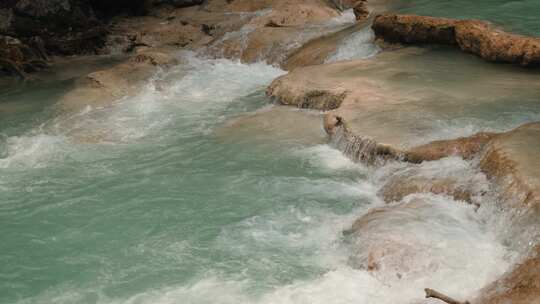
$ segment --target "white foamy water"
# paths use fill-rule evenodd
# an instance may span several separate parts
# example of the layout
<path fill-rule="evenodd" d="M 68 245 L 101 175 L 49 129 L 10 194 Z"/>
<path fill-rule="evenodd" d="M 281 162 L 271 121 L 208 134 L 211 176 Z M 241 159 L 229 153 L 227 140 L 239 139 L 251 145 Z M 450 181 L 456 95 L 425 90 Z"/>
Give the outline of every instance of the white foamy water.
<path fill-rule="evenodd" d="M 352 34 L 343 41 L 338 48 L 335 53 L 331 54 L 325 61 L 325 63 L 331 63 L 339 61 L 358 59 L 363 59 L 371 57 L 377 54 L 381 50 L 374 42 L 375 37 L 373 32 L 370 26 L 367 26 Z"/>
<path fill-rule="evenodd" d="M 48 288 L 30 292 L 17 303 L 87 303 L 288 304 L 349 303 L 406 304 L 433 303 L 423 299 L 423 288 L 434 288 L 461 299 L 471 299 L 477 290 L 506 270 L 511 260 L 509 252 L 485 223 L 489 214 L 477 213 L 473 207 L 446 197 L 429 194 L 413 194 L 387 207 L 377 193 L 390 175 L 420 175 L 431 179 L 454 175 L 462 183 L 477 183 L 480 191 L 485 191 L 485 181 L 468 162 L 454 158 L 418 165 L 392 164 L 379 169 L 356 164 L 328 145 L 292 147 L 285 153 L 270 149 L 219 143 L 211 136 L 217 126 L 239 112 L 256 110 L 248 96 L 264 89 L 270 81 L 285 72 L 262 63 L 248 65 L 228 60 L 201 59 L 188 54 L 188 63 L 156 76 L 138 96 L 119 100 L 106 108 L 88 108 L 81 112 L 59 117 L 26 135 L 7 138 L 7 157 L 0 161 L 0 167 L 30 169 L 57 165 L 68 160 L 81 166 L 57 174 L 49 186 L 50 206 L 33 212 L 38 218 L 29 218 L 33 224 L 68 222 L 64 231 L 31 238 L 32 243 L 46 243 L 49 257 L 42 261 L 75 276 L 50 279 Z M 357 219 L 367 215 L 374 208 L 383 208 L 362 229 L 352 234 L 346 233 Z M 93 181 L 86 165 L 107 168 L 111 173 L 98 175 Z M 12 206 L 20 203 L 15 192 L 10 198 Z M 40 269 L 25 259 L 25 269 Z M 81 182 L 66 189 L 61 186 L 84 178 Z M 249 110 L 228 110 L 238 104 Z M 64 250 L 74 248 L 85 248 L 82 253 Z M 376 265 L 376 269 L 368 270 L 369 265 Z M 53 275 L 37 272 L 47 278 Z"/>
<path fill-rule="evenodd" d="M 47 122 L 23 136 L 0 138 L 0 168 L 19 167 L 26 168 L 46 167 L 50 161 L 62 161 L 67 154 L 86 149 L 85 144 L 125 144 L 153 136 L 161 136 L 168 125 L 183 120 L 191 131 L 208 133 L 216 123 L 225 119 L 212 117 L 213 112 L 221 111 L 238 98 L 263 89 L 271 80 L 284 73 L 282 70 L 262 63 L 246 64 L 225 59 L 208 60 L 198 58 L 192 53 L 184 53 L 184 57 L 188 63 L 174 67 L 170 71 L 157 73 L 136 96 L 120 99 L 108 106 L 95 108 L 88 106 L 80 112 L 64 114 Z"/>
<path fill-rule="evenodd" d="M 285 60 L 290 53 L 302 46 L 307 42 L 318 37 L 338 31 L 343 28 L 356 22 L 356 19 L 352 9 L 341 12 L 338 16 L 323 22 L 307 24 L 302 26 L 294 26 L 289 29 L 291 33 L 290 35 L 285 35 L 283 39 L 279 41 L 275 41 L 264 48 L 259 50 L 257 61 L 262 62 L 266 62 L 278 65 Z M 250 35 L 258 28 L 254 25 L 248 22 L 238 30 L 229 32 L 212 44 L 209 48 L 202 51 L 203 54 L 208 53 L 218 57 L 234 57 L 241 58 L 249 44 Z M 263 10 L 255 13 L 253 16 L 263 16 L 272 12 L 270 10 Z"/>
<path fill-rule="evenodd" d="M 70 146 L 66 146 L 65 137 L 42 134 L 36 134 L 38 135 L 17 136 L 7 138 L 5 142 L 4 157 L 0 159 L 0 168 L 34 168 L 45 167 L 47 163 L 56 159 L 59 157 L 58 153 L 62 153 L 62 150 L 68 150 Z"/>
<path fill-rule="evenodd" d="M 487 215 L 476 212 L 474 207 L 442 195 L 426 194 L 413 194 L 392 205 L 386 205 L 377 197 L 378 183 L 386 182 L 383 177 L 398 172 L 402 174 L 412 171 L 417 175 L 434 178 L 450 176 L 466 179 L 466 174 L 471 174 L 473 179 L 481 180 L 480 188 L 485 187 L 483 178 L 476 175 L 472 164 L 455 157 L 423 164 L 410 168 L 402 164 L 390 164 L 370 174 L 371 179 L 359 174 L 353 183 L 334 182 L 326 181 L 317 185 L 305 178 L 305 187 L 295 178 L 274 180 L 271 185 L 297 196 L 309 196 L 316 193 L 325 197 L 335 197 L 339 200 L 349 197 L 365 202 L 344 215 L 319 205 L 293 206 L 264 215 L 253 216 L 222 230 L 216 244 L 220 249 L 245 258 L 234 275 L 225 274 L 216 269 L 209 269 L 203 277 L 187 284 L 144 292 L 126 299 L 103 299 L 103 303 L 181 303 L 198 304 L 216 303 L 225 304 L 289 304 L 364 303 L 368 304 L 423 303 L 437 303 L 437 301 L 424 299 L 424 288 L 433 288 L 459 299 L 472 299 L 478 290 L 505 272 L 511 264 L 512 255 L 499 241 L 495 232 L 485 225 Z M 352 170 L 361 173 L 370 170 L 346 160 L 329 146 L 323 145 L 299 151 L 298 156 L 307 159 L 311 165 L 335 172 Z M 285 284 L 264 276 L 273 276 L 287 263 L 298 263 L 320 268 L 319 274 L 310 274 L 305 279 L 297 278 Z M 344 234 L 358 218 L 366 217 L 366 224 L 352 234 Z M 379 211 L 372 214 L 374 208 Z M 375 269 L 367 269 L 375 265 Z"/>
<path fill-rule="evenodd" d="M 341 170 L 348 171 L 353 171 L 368 172 L 368 168 L 366 168 L 363 164 L 354 162 L 338 150 L 333 148 L 328 145 L 316 145 L 318 146 L 311 147 L 298 152 L 299 156 L 304 158 L 308 160 L 311 164 L 321 166 L 325 168 L 334 173 Z"/>

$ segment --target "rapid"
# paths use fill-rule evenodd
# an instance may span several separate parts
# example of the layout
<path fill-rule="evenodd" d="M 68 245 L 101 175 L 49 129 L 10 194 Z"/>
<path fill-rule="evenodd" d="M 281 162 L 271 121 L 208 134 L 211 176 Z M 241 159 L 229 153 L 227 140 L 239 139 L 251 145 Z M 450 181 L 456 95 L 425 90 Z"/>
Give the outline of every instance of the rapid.
<path fill-rule="evenodd" d="M 108 107 L 88 107 L 76 113 L 61 113 L 53 103 L 74 84 L 56 80 L 0 93 L 0 232 L 0 303 L 187 303 L 191 304 L 304 303 L 437 303 L 424 299 L 423 287 L 438 289 L 459 298 L 469 298 L 508 269 L 520 253 L 505 229 L 505 218 L 498 213 L 493 186 L 471 161 L 453 157 L 418 165 L 390 162 L 376 167 L 353 162 L 328 141 L 321 124 L 322 112 L 274 106 L 265 95 L 266 85 L 286 71 L 262 62 L 247 65 L 233 60 L 208 58 L 201 54 L 180 51 L 181 65 L 157 73 L 137 96 L 120 99 Z M 380 189 L 391 177 L 413 171 L 422 176 L 453 176 L 463 183 L 473 183 L 478 202 L 486 205 L 482 209 L 444 195 L 412 194 L 388 206 L 380 196 Z M 492 114 L 472 113 L 463 122 L 433 110 L 433 134 L 423 134 L 427 138 L 451 138 L 493 128 Z M 372 43 L 373 34 L 365 29 L 352 35 L 328 58 L 328 62 L 377 56 L 378 48 Z M 509 102 L 499 104 L 504 127 L 540 118 L 540 106 L 530 101 L 539 91 L 531 92 L 521 109 L 511 111 Z M 363 266 L 376 246 L 388 248 L 378 272 L 371 272 Z M 375 208 L 383 208 L 385 212 L 352 232 L 355 221 Z M 453 56 L 442 49 L 440 56 Z"/>

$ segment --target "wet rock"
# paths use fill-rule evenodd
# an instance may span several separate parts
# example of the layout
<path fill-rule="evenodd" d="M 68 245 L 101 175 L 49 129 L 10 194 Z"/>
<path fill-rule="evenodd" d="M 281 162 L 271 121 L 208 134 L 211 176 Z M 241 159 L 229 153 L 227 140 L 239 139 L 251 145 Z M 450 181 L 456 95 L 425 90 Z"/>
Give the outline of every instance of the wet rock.
<path fill-rule="evenodd" d="M 370 209 L 367 213 L 356 220 L 347 234 L 351 247 L 351 255 L 349 259 L 351 266 L 369 271 L 377 278 L 390 285 L 396 284 L 400 281 L 404 284 L 425 284 L 424 277 L 434 284 L 448 280 L 454 280 L 448 276 L 455 276 L 446 270 L 448 266 L 454 271 L 465 273 L 480 260 L 485 258 L 485 240 L 467 230 L 468 225 L 476 225 L 470 217 L 474 209 L 469 206 L 452 203 L 446 197 L 422 194 L 409 197 L 399 203 Z M 466 259 L 450 254 L 461 245 L 472 251 Z M 487 281 L 491 279 L 487 273 L 483 273 L 480 280 Z M 503 269 L 497 269 L 495 264 L 490 274 L 498 274 Z M 478 248 L 482 252 L 475 252 Z M 451 230 L 452 237 L 448 236 Z"/>
<path fill-rule="evenodd" d="M 482 155 L 480 163 L 480 168 L 493 180 L 498 184 L 502 196 L 501 199 L 515 208 L 522 208 L 536 213 L 540 216 L 540 159 L 536 156 L 540 154 L 540 123 L 530 123 L 522 126 L 514 130 L 501 134 L 488 143 Z"/>
<path fill-rule="evenodd" d="M 384 183 L 378 193 L 387 203 L 400 201 L 409 195 L 417 193 L 430 193 L 450 196 L 455 200 L 469 203 L 479 207 L 482 199 L 490 190 L 489 183 L 485 174 L 480 171 L 474 164 L 459 157 L 448 157 L 437 161 L 430 161 L 419 164 L 410 164 L 404 165 L 395 163 L 387 167 L 383 174 L 376 179 Z"/>
<path fill-rule="evenodd" d="M 415 162 L 436 160 L 450 156 L 458 156 L 467 159 L 471 159 L 481 152 L 488 142 L 489 142 L 498 136 L 498 134 L 494 133 L 481 132 L 468 137 L 463 137 L 455 139 L 435 141 L 427 144 L 415 147 L 406 151 L 407 160 Z"/>
<path fill-rule="evenodd" d="M 540 39 L 505 32 L 495 28 L 487 22 L 476 20 L 463 20 L 410 15 L 384 14 L 376 17 L 372 26 L 376 36 L 388 42 L 396 42 L 410 44 L 439 44 L 456 45 L 463 51 L 475 54 L 486 60 L 493 62 L 515 63 L 524 66 L 532 66 L 540 64 Z"/>
<path fill-rule="evenodd" d="M 495 29 L 486 22 L 474 20 L 459 21 L 456 25 L 456 40 L 460 48 L 464 51 L 476 54 L 488 61 L 514 63 L 524 66 L 531 66 L 540 64 L 540 39 L 536 38 L 507 33 L 503 31 Z"/>
<path fill-rule="evenodd" d="M 540 303 L 540 245 L 538 245 L 531 255 L 500 279 L 484 288 L 481 292 L 481 296 L 472 303 L 477 304 L 536 304 Z"/>
<path fill-rule="evenodd" d="M 325 115 L 324 120 L 324 128 L 328 135 L 329 134 L 331 143 L 348 157 L 356 162 L 361 162 L 367 164 L 374 164 L 383 162 L 389 160 L 398 160 L 403 158 L 403 152 L 391 146 L 379 143 L 368 137 L 363 137 L 352 132 L 343 118 L 330 113 Z"/>
<path fill-rule="evenodd" d="M 345 39 L 356 32 L 361 30 L 364 25 L 360 24 L 355 24 L 340 31 L 311 40 L 295 51 L 291 53 L 282 65 L 285 70 L 291 70 L 295 68 L 313 65 L 323 64 L 331 54 L 335 53 L 339 46 L 343 41 Z"/>
<path fill-rule="evenodd" d="M 271 64 L 281 65 L 289 55 L 305 43 L 322 35 L 337 31 L 343 28 L 338 25 L 332 25 L 325 27 L 324 23 L 339 16 L 339 11 L 320 0 L 305 0 L 294 2 L 278 0 L 272 3 L 272 10 L 253 16 L 241 30 L 235 33 L 231 33 L 219 41 L 209 50 L 211 54 L 217 57 L 238 58 L 247 63 L 252 63 L 258 61 L 265 61 Z M 232 5 L 237 1 L 233 1 Z"/>
<path fill-rule="evenodd" d="M 372 27 L 377 37 L 379 37 L 389 42 L 412 43 L 429 43 L 456 44 L 455 29 L 457 21 L 453 19 L 429 17 L 425 16 L 388 14 L 384 14 L 375 17 Z"/>
<path fill-rule="evenodd" d="M 354 250 L 349 262 L 355 267 L 375 272 L 382 271 L 385 273 L 394 273 L 401 276 L 405 273 L 412 271 L 410 267 L 413 260 L 423 253 L 419 250 L 412 234 L 400 234 L 398 230 L 394 236 L 390 233 L 385 233 L 387 230 L 383 224 L 400 212 L 403 208 L 403 217 L 409 218 L 407 210 L 417 209 L 423 202 L 418 201 L 401 205 L 373 208 L 353 223 L 352 228 L 346 233 L 352 235 L 355 242 L 364 244 L 356 250 Z"/>
<path fill-rule="evenodd" d="M 361 22 L 365 21 L 369 17 L 370 13 L 367 2 L 367 0 L 361 0 L 356 2 L 353 6 L 353 11 L 357 21 Z"/>
<path fill-rule="evenodd" d="M 454 200 L 463 201 L 471 203 L 473 194 L 467 185 L 459 184 L 457 180 L 453 178 L 443 178 L 437 179 L 421 177 L 415 177 L 403 178 L 403 176 L 399 176 L 392 179 L 384 185 L 380 192 L 380 194 L 386 202 L 392 202 L 399 201 L 408 195 L 416 193 L 430 193 L 447 195 L 451 196 Z"/>
<path fill-rule="evenodd" d="M 63 96 L 59 102 L 59 107 L 64 111 L 75 111 L 80 110 L 88 106 L 107 106 L 112 102 L 123 97 L 136 95 L 142 88 L 144 83 L 154 75 L 159 68 L 167 68 L 177 63 L 177 60 L 166 52 L 162 52 L 157 50 L 149 50 L 138 53 L 125 62 L 112 67 L 108 69 L 94 72 L 77 80 L 75 84 L 75 88 Z"/>
<path fill-rule="evenodd" d="M 320 66 L 309 66 L 301 69 L 296 69 L 291 72 L 276 79 L 270 84 L 266 91 L 267 96 L 283 105 L 295 106 L 301 108 L 305 108 L 323 110 L 330 110 L 339 108 L 347 97 L 348 93 L 344 86 L 338 87 L 334 86 L 331 81 L 323 83 L 321 78 L 326 78 L 326 75 L 321 75 L 320 70 Z M 319 86 L 319 82 L 319 78 L 321 82 Z"/>
<path fill-rule="evenodd" d="M 451 120 L 463 117 L 465 109 L 488 111 L 491 106 L 490 102 L 503 100 L 509 98 L 517 92 L 530 92 L 531 95 L 523 98 L 533 100 L 536 95 L 530 84 L 540 84 L 540 80 L 535 73 L 523 73 L 522 68 L 488 64 L 471 56 L 456 53 L 455 61 L 449 62 L 434 51 L 410 47 L 390 52 L 382 52 L 377 57 L 372 58 L 293 68 L 289 73 L 274 80 L 267 89 L 267 95 L 280 104 L 322 110 L 342 118 L 352 136 L 341 136 L 343 140 L 350 139 L 356 142 L 366 143 L 369 139 L 385 146 L 393 147 L 397 152 L 398 159 L 416 163 L 428 160 L 434 160 L 453 155 L 469 159 L 474 158 L 492 138 L 493 134 L 483 132 L 472 137 L 431 142 L 438 139 L 446 137 L 447 130 L 441 130 L 438 118 L 442 116 Z M 450 85 L 445 77 L 440 76 L 445 73 L 454 80 Z M 483 94 L 481 99 L 470 100 L 479 94 Z M 346 143 L 340 143 L 344 147 L 351 147 Z M 321 102 L 322 97 L 328 102 Z M 468 76 L 469 74 L 483 77 Z"/>

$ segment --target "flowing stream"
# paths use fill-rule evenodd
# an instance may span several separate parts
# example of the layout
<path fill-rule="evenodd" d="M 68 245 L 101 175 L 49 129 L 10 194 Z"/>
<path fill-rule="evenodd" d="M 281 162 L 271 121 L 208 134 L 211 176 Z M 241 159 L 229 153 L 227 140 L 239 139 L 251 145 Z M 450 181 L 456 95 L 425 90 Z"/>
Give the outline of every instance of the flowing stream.
<path fill-rule="evenodd" d="M 57 115 L 53 102 L 73 85 L 66 79 L 0 93 L 0 287 L 0 303 L 187 303 L 191 304 L 294 303 L 433 303 L 423 299 L 423 288 L 432 287 L 461 298 L 473 296 L 478 290 L 508 269 L 516 256 L 516 249 L 504 243 L 499 229 L 497 212 L 487 207 L 477 212 L 475 207 L 442 195 L 413 194 L 387 208 L 388 216 L 374 219 L 366 232 L 347 233 L 354 222 L 372 208 L 385 206 L 377 191 L 392 175 L 415 169 L 425 176 L 452 176 L 475 182 L 478 192 L 490 192 L 492 187 L 472 163 L 455 157 L 416 166 L 394 163 L 379 168 L 353 163 L 328 143 L 321 124 L 321 113 L 271 106 L 263 91 L 267 85 L 285 71 L 262 63 L 248 65 L 224 59 L 206 59 L 184 52 L 187 63 L 156 75 L 136 97 L 123 99 L 106 108 L 87 108 L 83 112 Z M 387 254 L 382 267 L 375 273 L 363 267 L 368 251 L 379 244 L 397 244 L 400 249 Z M 355 42 L 345 41 L 341 56 L 347 60 Z M 477 122 L 479 130 L 488 125 L 488 119 Z M 376 48 L 360 48 L 371 56 Z M 355 36 L 364 42 L 369 32 Z M 481 199 L 488 205 L 491 199 L 488 195 Z"/>

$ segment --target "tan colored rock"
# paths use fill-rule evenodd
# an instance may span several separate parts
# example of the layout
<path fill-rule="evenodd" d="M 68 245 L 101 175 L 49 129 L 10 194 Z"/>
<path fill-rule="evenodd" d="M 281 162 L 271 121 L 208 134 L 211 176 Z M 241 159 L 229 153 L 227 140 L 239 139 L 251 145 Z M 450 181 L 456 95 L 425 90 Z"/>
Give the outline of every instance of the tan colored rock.
<path fill-rule="evenodd" d="M 281 146 L 284 141 L 291 143 L 306 145 L 311 145 L 324 144 L 326 140 L 324 131 L 320 129 L 320 115 L 316 113 L 301 111 L 285 107 L 268 107 L 252 113 L 248 113 L 232 120 L 218 129 L 216 133 L 219 140 L 228 142 L 232 141 L 246 143 L 275 143 L 276 146 Z"/>
<path fill-rule="evenodd" d="M 489 61 L 515 63 L 525 66 L 540 64 L 540 38 L 530 37 L 508 33 L 495 29 L 486 22 L 474 20 L 467 20 L 458 22 L 455 29 L 456 33 L 456 40 L 460 48 L 464 51 L 476 54 Z"/>
<path fill-rule="evenodd" d="M 291 70 L 300 67 L 323 64 L 328 57 L 336 51 L 339 45 L 344 39 L 363 28 L 363 24 L 358 23 L 340 31 L 311 40 L 295 51 L 289 56 L 282 65 L 282 68 L 286 70 Z"/>
<path fill-rule="evenodd" d="M 376 17 L 372 26 L 376 36 L 390 42 L 395 42 L 411 44 L 438 44 L 457 45 L 462 51 L 473 53 L 486 60 L 494 62 L 515 63 L 524 66 L 532 66 L 540 64 L 540 38 L 511 34 L 495 28 L 487 22 L 479 20 L 463 20 L 412 15 L 384 14 Z"/>
<path fill-rule="evenodd" d="M 329 5 L 326 1 L 318 0 L 305 0 L 293 2 L 278 0 L 271 4 L 271 10 L 255 15 L 238 31 L 226 34 L 222 39 L 218 39 L 209 49 L 210 54 L 217 57 L 223 57 L 235 59 L 240 58 L 242 62 L 249 63 L 260 61 L 265 61 L 270 64 L 280 65 L 296 50 L 309 41 L 324 35 L 344 29 L 345 25 L 335 24 L 328 21 L 339 16 L 339 11 Z"/>
<path fill-rule="evenodd" d="M 370 12 L 368 6 L 367 0 L 358 0 L 353 6 L 353 11 L 355 15 L 357 21 L 362 22 L 368 19 Z"/>
<path fill-rule="evenodd" d="M 301 0 L 293 3 L 289 1 L 276 1 L 276 3 L 272 5 L 272 9 L 270 13 L 254 18 L 249 24 L 255 27 L 263 27 L 270 24 L 280 27 L 303 26 L 310 24 L 320 23 L 335 17 L 339 16 L 339 12 L 324 3 L 324 1 L 316 0 Z"/>
<path fill-rule="evenodd" d="M 275 0 L 232 0 L 234 1 L 226 0 L 211 0 L 205 5 L 205 9 L 212 11 L 219 11 L 242 12 L 253 12 L 265 9 L 270 7 Z"/>
<path fill-rule="evenodd" d="M 409 15 L 384 14 L 375 17 L 372 27 L 377 37 L 383 38 L 385 40 L 390 42 L 413 43 L 429 43 L 456 44 L 455 29 L 457 20 L 453 19 L 430 17 L 425 16 Z"/>
<path fill-rule="evenodd" d="M 499 185 L 503 200 L 517 208 L 524 208 L 527 210 L 532 210 L 540 216 L 540 160 L 537 155 L 540 155 L 540 123 L 531 123 L 522 126 L 516 129 L 502 134 L 488 143 L 482 156 L 480 167 L 485 173 Z"/>
<path fill-rule="evenodd" d="M 472 198 L 474 191 L 467 185 L 460 184 L 455 178 L 442 178 L 436 179 L 419 176 L 418 177 L 414 177 L 403 178 L 403 176 L 397 176 L 385 184 L 379 193 L 381 195 L 385 202 L 393 202 L 402 200 L 405 197 L 411 194 L 418 193 L 428 193 L 448 195 L 459 201 L 464 201 L 469 203 L 473 203 Z"/>
<path fill-rule="evenodd" d="M 481 132 L 469 137 L 463 137 L 455 139 L 435 141 L 427 144 L 415 147 L 406 151 L 407 160 L 418 160 L 427 161 L 436 160 L 450 156 L 459 156 L 465 159 L 471 159 L 481 152 L 487 143 L 499 135 L 492 133 Z"/>
<path fill-rule="evenodd" d="M 531 256 L 515 267 L 514 269 L 492 284 L 483 289 L 480 297 L 473 302 L 475 304 L 540 304 L 540 244 L 533 252 Z"/>
<path fill-rule="evenodd" d="M 439 128 L 437 117 L 442 117 L 446 120 L 462 119 L 466 111 L 491 111 L 494 103 L 511 99 L 520 104 L 520 100 L 525 100 L 524 107 L 530 106 L 530 101 L 537 98 L 536 86 L 540 85 L 540 76 L 535 73 L 524 73 L 522 68 L 488 64 L 471 56 L 458 53 L 450 62 L 438 52 L 428 49 L 420 49 L 411 47 L 389 52 L 382 52 L 373 58 L 294 68 L 290 73 L 274 80 L 267 89 L 267 94 L 278 103 L 303 108 L 309 108 L 327 111 L 344 119 L 356 142 L 359 138 L 368 139 L 403 152 L 409 150 L 408 154 L 398 153 L 410 161 L 434 160 L 449 155 L 456 155 L 469 159 L 474 156 L 491 137 L 490 133 L 478 134 L 476 138 L 453 139 L 439 143 L 432 140 L 444 139 L 448 135 L 440 136 L 441 131 L 448 132 Z"/>
<path fill-rule="evenodd" d="M 422 207 L 422 201 L 416 201 L 411 203 L 395 206 L 389 206 L 370 209 L 366 214 L 362 216 L 353 223 L 352 227 L 347 233 L 357 233 L 361 237 L 362 245 L 357 251 L 352 253 L 351 261 L 352 265 L 358 268 L 376 272 L 383 270 L 387 273 L 394 272 L 399 275 L 412 271 L 409 267 L 410 261 L 416 258 L 421 252 L 413 240 L 415 236 L 408 234 L 400 234 L 396 231 L 396 236 L 387 233 L 384 223 L 402 210 L 413 209 L 417 209 Z M 404 211 L 403 216 L 408 216 Z"/>
<path fill-rule="evenodd" d="M 177 63 L 176 59 L 164 52 L 152 51 L 145 51 L 134 56 L 125 62 L 104 70 L 94 72 L 76 81 L 75 88 L 63 96 L 57 105 L 64 111 L 75 111 L 80 110 L 87 106 L 107 106 L 112 102 L 123 97 L 132 96 L 140 91 L 143 83 L 152 77 L 156 72 L 158 68 L 165 68 Z"/>

